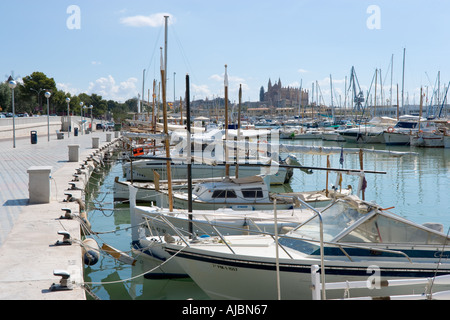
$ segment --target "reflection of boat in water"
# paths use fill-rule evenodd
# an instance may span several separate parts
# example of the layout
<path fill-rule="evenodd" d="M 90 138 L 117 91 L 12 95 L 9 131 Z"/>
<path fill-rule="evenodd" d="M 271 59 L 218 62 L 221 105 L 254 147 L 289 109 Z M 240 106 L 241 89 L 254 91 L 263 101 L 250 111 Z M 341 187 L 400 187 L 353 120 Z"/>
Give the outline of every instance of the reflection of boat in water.
<path fill-rule="evenodd" d="M 190 239 L 179 232 L 177 236 L 149 237 L 135 233 L 133 237 L 135 249 L 145 250 L 150 246 L 160 253 L 159 258 L 168 259 L 173 263 L 173 269 L 190 276 L 212 299 L 277 299 L 277 274 L 279 277 L 280 295 L 282 299 L 311 299 L 311 266 L 324 264 L 326 282 L 366 280 L 373 274 L 367 271 L 376 266 L 379 277 L 395 279 L 424 278 L 450 274 L 450 261 L 446 258 L 450 253 L 444 246 L 450 240 L 442 231 L 442 225 L 436 224 L 419 225 L 395 215 L 373 203 L 368 203 L 353 197 L 348 197 L 337 201 L 290 232 L 274 237 L 270 235 L 244 235 L 226 236 L 221 234 L 209 235 L 198 233 L 196 237 Z M 382 287 L 376 290 L 356 289 L 351 293 L 357 295 L 379 296 L 397 294 L 398 289 Z M 335 291 L 329 298 L 342 297 L 344 291 Z M 409 289 L 419 293 L 424 288 L 420 286 L 413 286 Z M 444 287 L 436 284 L 432 289 Z"/>

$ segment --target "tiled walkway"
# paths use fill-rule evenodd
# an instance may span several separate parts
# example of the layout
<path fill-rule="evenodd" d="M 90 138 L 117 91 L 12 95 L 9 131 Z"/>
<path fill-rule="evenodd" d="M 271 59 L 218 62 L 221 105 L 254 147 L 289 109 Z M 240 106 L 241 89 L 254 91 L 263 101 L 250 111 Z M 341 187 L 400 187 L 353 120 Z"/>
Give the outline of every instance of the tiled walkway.
<path fill-rule="evenodd" d="M 92 138 L 97 136 L 102 137 L 106 136 L 104 132 L 94 132 L 93 134 L 74 136 L 72 132 L 69 139 L 66 132 L 63 140 L 57 140 L 56 134 L 52 136 L 49 142 L 46 134 L 38 137 L 37 144 L 31 144 L 31 140 L 29 137 L 16 139 L 16 148 L 13 148 L 13 142 L 11 139 L 5 140 L 0 140 L 0 246 L 2 245 L 8 234 L 11 230 L 19 214 L 28 203 L 29 194 L 28 187 L 28 168 L 32 166 L 52 166 L 54 172 L 68 162 L 68 145 L 75 144 L 80 146 L 80 155 L 84 151 L 92 148 Z M 52 187 L 63 188 L 67 186 L 58 186 L 52 185 Z"/>

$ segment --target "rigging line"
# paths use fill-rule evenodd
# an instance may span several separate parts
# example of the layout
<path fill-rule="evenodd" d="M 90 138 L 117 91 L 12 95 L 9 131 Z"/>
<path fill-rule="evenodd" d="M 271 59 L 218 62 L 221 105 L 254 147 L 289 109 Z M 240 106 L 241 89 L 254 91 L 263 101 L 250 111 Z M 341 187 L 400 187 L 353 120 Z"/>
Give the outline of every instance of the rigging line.
<path fill-rule="evenodd" d="M 146 70 L 149 71 L 153 62 L 154 68 L 154 76 L 156 73 L 157 72 L 156 69 L 158 69 L 159 72 L 159 69 L 155 67 L 159 66 L 157 65 L 160 63 L 157 61 L 154 63 L 155 56 L 158 51 L 158 45 L 160 37 L 161 37 L 162 31 L 164 29 L 164 25 L 159 28 L 159 30 L 155 43 L 152 55 L 147 68 Z M 149 80 L 148 79 L 150 72 L 146 72 L 145 80 Z M 157 76 L 153 77 L 155 78 Z"/>
<path fill-rule="evenodd" d="M 197 81 L 198 80 L 195 75 L 192 68 L 188 58 L 186 54 L 182 44 L 177 34 L 176 30 L 174 26 L 170 26 L 172 27 L 170 29 L 172 33 L 173 31 L 174 37 L 179 48 L 180 52 L 189 74 L 192 77 Z"/>
<path fill-rule="evenodd" d="M 433 278 L 432 279 L 430 287 L 430 292 L 431 294 L 431 290 L 434 284 L 435 279 L 437 275 L 438 270 L 442 260 L 445 250 L 445 248 L 448 242 L 448 238 L 450 233 L 450 226 L 447 232 L 447 235 L 442 248 L 442 252 L 439 257 L 438 263 L 436 265 L 435 273 Z"/>

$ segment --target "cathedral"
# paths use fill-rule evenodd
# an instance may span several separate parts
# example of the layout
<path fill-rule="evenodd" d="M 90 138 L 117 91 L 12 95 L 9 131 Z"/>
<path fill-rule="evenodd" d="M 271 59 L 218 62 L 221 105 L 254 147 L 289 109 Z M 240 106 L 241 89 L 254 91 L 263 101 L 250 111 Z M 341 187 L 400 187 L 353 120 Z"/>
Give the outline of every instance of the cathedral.
<path fill-rule="evenodd" d="M 276 107 L 299 106 L 300 104 L 300 88 L 288 87 L 283 87 L 280 79 L 273 85 L 269 78 L 267 93 L 262 86 L 261 91 L 260 98 L 261 102 L 269 103 L 271 105 Z M 301 97 L 303 106 L 308 105 L 308 93 L 306 90 L 302 90 Z"/>

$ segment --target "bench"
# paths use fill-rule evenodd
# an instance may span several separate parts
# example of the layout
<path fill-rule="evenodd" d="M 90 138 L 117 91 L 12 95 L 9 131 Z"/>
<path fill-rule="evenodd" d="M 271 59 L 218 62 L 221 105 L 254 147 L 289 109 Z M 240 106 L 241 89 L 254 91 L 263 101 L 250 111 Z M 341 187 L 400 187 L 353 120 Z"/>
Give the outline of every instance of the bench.
<path fill-rule="evenodd" d="M 60 130 L 56 130 L 57 138 L 59 140 L 63 140 L 64 138 L 64 133 L 59 131 Z"/>

